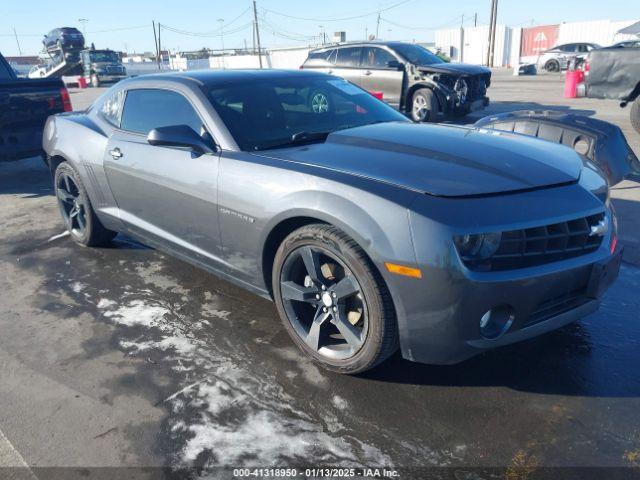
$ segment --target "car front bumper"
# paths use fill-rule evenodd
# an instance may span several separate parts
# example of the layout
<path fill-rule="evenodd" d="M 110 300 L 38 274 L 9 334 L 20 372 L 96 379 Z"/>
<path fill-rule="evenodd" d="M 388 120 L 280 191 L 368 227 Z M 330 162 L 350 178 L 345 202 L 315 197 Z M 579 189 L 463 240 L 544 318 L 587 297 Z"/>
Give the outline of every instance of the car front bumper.
<path fill-rule="evenodd" d="M 127 78 L 126 75 L 118 74 L 104 74 L 98 73 L 97 75 L 99 80 L 102 82 L 117 82 Z"/>
<path fill-rule="evenodd" d="M 448 304 L 435 309 L 424 309 L 420 314 L 417 310 L 411 317 L 403 351 L 404 357 L 417 362 L 433 364 L 455 364 L 474 356 L 486 350 L 532 338 L 564 326 L 596 311 L 602 295 L 618 276 L 622 253 L 620 249 L 614 254 L 592 263 L 548 274 L 527 276 L 517 279 L 489 281 L 467 278 L 451 279 L 448 293 L 440 291 L 436 294 Z M 487 311 L 502 306 L 510 306 L 514 315 L 513 323 L 504 334 L 495 339 L 484 338 L 480 332 L 480 320 Z M 434 301 L 435 297 L 428 294 L 422 297 Z"/>
<path fill-rule="evenodd" d="M 402 354 L 405 359 L 430 364 L 455 364 L 489 349 L 528 339 L 563 326 L 595 311 L 604 292 L 617 277 L 621 256 L 620 247 L 612 253 L 611 249 L 615 227 L 608 232 L 597 250 L 580 256 L 525 268 L 497 271 L 471 271 L 462 264 L 452 240 L 454 232 L 476 228 L 480 225 L 490 225 L 491 231 L 505 231 L 514 225 L 526 228 L 594 214 L 594 209 L 603 210 L 602 202 L 577 184 L 550 192 L 546 190 L 510 195 L 507 201 L 501 196 L 470 199 L 448 199 L 423 197 L 409 214 L 413 242 L 416 253 L 416 266 L 422 273 L 422 279 L 402 277 L 383 272 L 396 306 Z M 489 310 L 502 308 L 512 312 L 511 324 L 498 338 L 488 339 L 481 334 L 480 320 Z M 606 213 L 614 226 L 612 209 L 606 208 Z M 585 208 L 576 211 L 576 205 Z"/>

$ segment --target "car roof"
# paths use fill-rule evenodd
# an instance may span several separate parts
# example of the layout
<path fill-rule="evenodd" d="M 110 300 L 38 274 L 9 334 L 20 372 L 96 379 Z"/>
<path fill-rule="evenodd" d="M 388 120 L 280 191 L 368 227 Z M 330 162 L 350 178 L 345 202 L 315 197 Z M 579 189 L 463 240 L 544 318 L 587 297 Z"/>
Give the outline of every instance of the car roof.
<path fill-rule="evenodd" d="M 245 84 L 253 82 L 258 82 L 268 79 L 297 78 L 313 78 L 327 75 L 322 73 L 306 70 L 255 69 L 233 70 L 220 70 L 208 69 L 206 70 L 196 70 L 185 72 L 172 72 L 144 75 L 131 78 L 125 82 L 129 85 L 153 80 L 172 81 L 176 81 L 182 83 L 190 83 L 195 82 L 208 87 L 213 87 L 225 85 L 232 83 L 241 82 Z"/>
<path fill-rule="evenodd" d="M 358 42 L 354 42 L 336 43 L 317 48 L 310 51 L 311 52 L 316 52 L 320 51 L 333 49 L 337 48 L 352 47 L 383 46 L 392 48 L 403 45 L 416 45 L 421 46 L 418 44 L 407 42 L 390 41 L 386 41 L 374 40 L 375 41 Z"/>

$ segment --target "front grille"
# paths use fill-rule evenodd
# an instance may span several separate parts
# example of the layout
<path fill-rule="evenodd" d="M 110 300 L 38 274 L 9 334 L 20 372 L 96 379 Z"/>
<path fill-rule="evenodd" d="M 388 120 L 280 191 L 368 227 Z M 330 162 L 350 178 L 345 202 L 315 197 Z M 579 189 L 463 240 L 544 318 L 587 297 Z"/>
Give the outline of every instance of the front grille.
<path fill-rule="evenodd" d="M 108 66 L 106 70 L 107 70 L 107 73 L 112 74 L 121 74 L 124 72 L 124 68 L 123 67 L 115 66 L 117 67 Z"/>
<path fill-rule="evenodd" d="M 587 286 L 585 282 L 580 288 L 540 303 L 532 313 L 524 324 L 523 328 L 529 327 L 574 309 L 584 304 L 589 300 L 586 295 Z"/>
<path fill-rule="evenodd" d="M 499 247 L 495 254 L 487 260 L 475 263 L 471 260 L 466 260 L 467 266 L 473 270 L 488 271 L 498 271 L 525 268 L 563 260 L 594 252 L 599 248 L 603 240 L 603 235 L 590 235 L 592 226 L 595 226 L 605 218 L 604 212 L 597 214 L 553 224 L 530 228 L 503 232 Z"/>

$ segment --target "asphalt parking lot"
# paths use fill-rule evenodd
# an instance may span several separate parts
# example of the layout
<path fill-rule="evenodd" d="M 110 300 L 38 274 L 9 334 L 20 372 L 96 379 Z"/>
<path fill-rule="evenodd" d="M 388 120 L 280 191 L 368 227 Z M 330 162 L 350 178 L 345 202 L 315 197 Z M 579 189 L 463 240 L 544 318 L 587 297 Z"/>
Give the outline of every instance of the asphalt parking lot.
<path fill-rule="evenodd" d="M 216 473 L 215 467 L 328 465 L 412 468 L 400 478 L 427 478 L 428 473 L 455 474 L 455 478 L 536 478 L 536 469 L 546 467 L 618 467 L 614 470 L 586 470 L 574 478 L 611 478 L 640 474 L 640 296 L 640 184 L 626 180 L 612 191 L 620 219 L 620 238 L 626 249 L 620 278 L 604 299 L 599 311 L 581 321 L 540 338 L 490 352 L 456 366 L 438 367 L 410 363 L 397 356 L 370 373 L 350 377 L 323 372 L 296 350 L 279 321 L 273 305 L 213 276 L 120 235 L 110 248 L 88 249 L 77 246 L 64 233 L 47 171 L 39 158 L 0 165 L 0 379 L 0 466 L 18 468 L 0 472 L 20 478 L 116 477 L 116 470 L 89 470 L 98 467 L 169 467 L 136 471 L 140 477 L 170 476 L 184 468 Z M 492 104 L 483 114 L 531 108 L 566 109 L 621 125 L 636 153 L 640 156 L 640 136 L 631 130 L 628 113 L 612 101 L 563 99 L 560 76 L 512 77 L 509 72 L 497 72 L 490 93 Z M 86 108 L 102 89 L 72 91 L 74 109 Z M 475 470 L 494 467 L 506 468 L 500 472 Z M 550 478 L 566 478 L 553 469 Z"/>

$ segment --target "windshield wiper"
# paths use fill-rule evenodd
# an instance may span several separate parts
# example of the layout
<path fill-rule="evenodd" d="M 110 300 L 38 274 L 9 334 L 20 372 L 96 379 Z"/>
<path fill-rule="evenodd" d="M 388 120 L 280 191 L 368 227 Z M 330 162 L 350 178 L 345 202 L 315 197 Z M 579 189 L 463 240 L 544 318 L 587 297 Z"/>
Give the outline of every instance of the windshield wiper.
<path fill-rule="evenodd" d="M 292 135 L 289 140 L 275 142 L 271 144 L 261 145 L 254 147 L 255 150 L 263 150 L 303 144 L 319 141 L 324 141 L 333 131 L 316 132 L 300 131 Z"/>
<path fill-rule="evenodd" d="M 291 143 L 297 143 L 309 141 L 322 140 L 324 141 L 332 131 L 314 132 L 301 131 L 296 133 L 291 136 Z"/>

